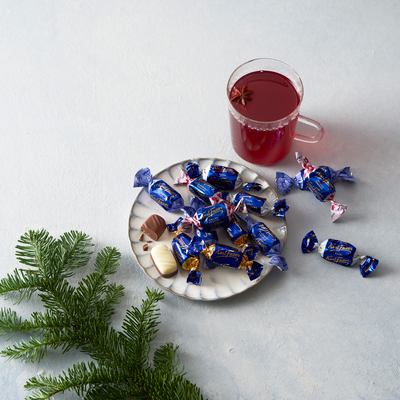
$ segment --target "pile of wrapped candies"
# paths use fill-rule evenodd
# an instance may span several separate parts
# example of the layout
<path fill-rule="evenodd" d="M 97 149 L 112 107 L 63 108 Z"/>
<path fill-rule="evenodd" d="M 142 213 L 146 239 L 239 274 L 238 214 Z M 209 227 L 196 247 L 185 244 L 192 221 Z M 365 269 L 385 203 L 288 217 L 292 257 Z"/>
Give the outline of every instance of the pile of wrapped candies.
<path fill-rule="evenodd" d="M 189 271 L 186 282 L 200 285 L 202 281 L 202 274 L 198 268 L 210 269 L 225 267 L 237 270 L 245 269 L 250 280 L 257 279 L 261 274 L 263 267 L 261 256 L 269 257 L 269 263 L 276 266 L 282 271 L 289 270 L 285 258 L 281 255 L 282 244 L 273 232 L 264 222 L 254 221 L 249 212 L 262 217 L 269 216 L 284 217 L 289 208 L 284 200 L 277 200 L 271 203 L 266 199 L 249 193 L 249 189 L 260 190 L 262 185 L 254 182 L 244 182 L 240 173 L 232 167 L 213 164 L 203 170 L 195 163 L 189 162 L 176 178 L 174 185 L 187 185 L 189 191 L 194 195 L 190 200 L 190 205 L 185 205 L 182 196 L 163 180 L 153 178 L 149 168 L 143 168 L 136 173 L 133 187 L 145 187 L 152 199 L 168 212 L 183 212 L 183 217 L 179 217 L 174 223 L 162 226 L 155 236 L 159 237 L 165 227 L 174 235 L 171 245 L 176 258 L 182 268 Z M 165 254 L 163 244 L 152 248 L 151 256 L 156 268 L 163 277 L 175 276 L 176 270 L 169 268 L 170 260 Z M 224 229 L 233 245 L 219 243 L 217 229 Z M 143 227 L 143 232 L 149 233 L 149 224 L 147 220 Z M 240 189 L 239 193 L 230 193 L 236 189 Z M 163 264 L 169 264 L 167 269 Z"/>

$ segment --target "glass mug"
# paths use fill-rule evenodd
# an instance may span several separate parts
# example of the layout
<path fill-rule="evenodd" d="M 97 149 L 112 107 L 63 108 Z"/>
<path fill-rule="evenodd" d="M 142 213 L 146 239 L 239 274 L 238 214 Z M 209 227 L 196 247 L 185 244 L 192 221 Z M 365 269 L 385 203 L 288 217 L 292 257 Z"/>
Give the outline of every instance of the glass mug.
<path fill-rule="evenodd" d="M 310 143 L 318 143 L 324 135 L 324 129 L 318 122 L 300 115 L 299 111 L 304 92 L 302 81 L 296 72 L 288 65 L 278 60 L 263 58 L 249 61 L 239 66 L 230 76 L 227 86 L 227 94 L 229 102 L 229 114 L 232 145 L 236 153 L 243 159 L 251 163 L 263 165 L 271 165 L 281 160 L 289 153 L 294 139 Z M 295 133 L 297 121 L 310 126 L 315 131 L 313 137 Z"/>

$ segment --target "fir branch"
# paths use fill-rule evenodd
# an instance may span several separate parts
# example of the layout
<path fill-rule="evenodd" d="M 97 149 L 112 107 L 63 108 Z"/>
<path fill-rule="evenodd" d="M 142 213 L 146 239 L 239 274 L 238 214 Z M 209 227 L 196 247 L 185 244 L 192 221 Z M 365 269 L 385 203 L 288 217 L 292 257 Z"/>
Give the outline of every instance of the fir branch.
<path fill-rule="evenodd" d="M 47 348 L 49 344 L 47 340 L 42 338 L 39 336 L 33 336 L 27 341 L 25 340 L 7 347 L 1 350 L 0 354 L 4 357 L 8 357 L 8 360 L 17 359 L 24 359 L 30 361 L 39 361 L 47 355 Z"/>
<path fill-rule="evenodd" d="M 82 324 L 80 328 L 82 338 L 85 338 L 85 342 L 79 346 L 81 351 L 91 356 L 94 360 L 106 362 L 107 361 L 112 361 L 117 366 L 122 364 L 123 351 L 122 350 L 122 343 L 119 339 L 118 333 L 114 328 L 103 322 L 96 321 L 96 318 L 87 318 Z"/>
<path fill-rule="evenodd" d="M 158 318 L 160 314 L 159 309 L 156 308 L 157 303 L 165 297 L 164 293 L 160 290 L 151 290 L 147 289 L 146 293 L 148 297 L 142 300 L 141 308 L 132 307 L 132 310 L 127 310 L 123 325 L 123 331 L 120 336 L 127 342 L 125 349 L 135 360 L 135 361 L 140 368 L 148 368 L 148 356 L 150 349 L 150 343 L 155 337 L 158 330 L 156 328 L 159 324 Z"/>
<path fill-rule="evenodd" d="M 108 282 L 108 276 L 116 272 L 121 255 L 116 248 L 106 247 L 99 252 L 94 263 L 94 271 L 79 281 L 76 289 L 66 281 L 79 268 L 88 264 L 91 254 L 91 240 L 86 234 L 72 231 L 55 240 L 45 231 L 28 231 L 19 241 L 17 248 L 17 260 L 30 268 L 17 270 L 0 281 L 0 295 L 19 293 L 18 302 L 28 299 L 36 292 L 46 308 L 44 312 L 33 312 L 29 319 L 23 320 L 11 309 L 0 309 L 0 336 L 17 332 L 30 332 L 30 338 L 2 349 L 0 355 L 9 359 L 20 359 L 38 362 L 46 356 L 48 350 L 61 348 L 63 353 L 73 348 L 78 349 L 93 358 L 93 362 L 76 364 L 57 377 L 32 377 L 24 387 L 31 392 L 27 400 L 48 399 L 68 391 L 75 391 L 79 397 L 88 400 L 137 399 L 156 400 L 203 400 L 199 388 L 184 378 L 177 352 L 178 347 L 169 342 L 154 351 L 153 366 L 149 360 L 150 346 L 158 331 L 160 311 L 157 304 L 166 296 L 160 289 L 148 289 L 140 307 L 133 307 L 127 311 L 123 323 L 122 332 L 110 327 L 110 317 L 115 313 L 114 306 L 123 295 L 123 286 Z"/>
<path fill-rule="evenodd" d="M 106 289 L 104 293 L 105 297 L 104 299 L 100 299 L 98 303 L 95 306 L 97 315 L 102 315 L 104 319 L 108 321 L 109 319 L 115 312 L 113 305 L 120 303 L 119 299 L 124 296 L 124 288 L 122 285 L 118 285 L 118 286 L 114 283 L 111 284 L 107 285 Z"/>
<path fill-rule="evenodd" d="M 96 272 L 102 276 L 114 274 L 116 272 L 121 256 L 120 252 L 116 248 L 106 247 L 100 251 L 96 258 L 95 264 L 95 268 Z"/>
<path fill-rule="evenodd" d="M 6 335 L 6 334 L 18 332 L 20 328 L 22 322 L 21 318 L 17 317 L 17 316 L 16 312 L 10 309 L 2 308 L 0 310 L 0 336 Z"/>
<path fill-rule="evenodd" d="M 91 238 L 85 233 L 74 231 L 70 231 L 61 236 L 58 242 L 58 249 L 61 255 L 60 265 L 63 267 L 63 273 L 62 277 L 68 277 L 72 276 L 76 269 L 87 265 L 93 252 L 88 250 L 88 248 L 92 247 Z"/>
<path fill-rule="evenodd" d="M 17 258 L 21 263 L 44 271 L 48 265 L 50 254 L 49 250 L 55 242 L 54 238 L 50 236 L 48 232 L 44 230 L 38 231 L 34 231 L 30 230 L 18 240 L 21 244 L 16 246 L 16 254 Z"/>
<path fill-rule="evenodd" d="M 113 388 L 115 384 L 120 381 L 119 375 L 114 373 L 113 369 L 98 366 L 92 362 L 85 364 L 84 362 L 75 364 L 65 372 L 57 377 L 47 377 L 39 376 L 33 377 L 28 381 L 24 387 L 28 390 L 35 390 L 26 400 L 41 399 L 47 399 L 59 393 L 63 393 L 67 390 L 76 392 L 79 397 L 83 397 L 86 392 L 95 392 L 94 388 L 102 388 L 102 392 L 110 392 L 110 390 L 107 391 L 103 388 Z"/>
<path fill-rule="evenodd" d="M 161 346 L 157 349 L 155 351 L 153 359 L 153 363 L 155 368 L 160 370 L 164 370 L 169 372 L 174 375 L 181 376 L 185 375 L 183 366 L 179 371 L 180 360 L 177 354 L 179 346 L 175 346 L 171 343 L 166 344 Z"/>
<path fill-rule="evenodd" d="M 54 278 L 53 280 L 47 280 L 37 289 L 41 292 L 38 294 L 41 299 L 43 303 L 44 307 L 50 310 L 56 310 L 64 313 L 72 318 L 77 310 L 76 309 L 76 303 L 74 295 L 76 289 L 70 285 L 65 279 Z"/>
<path fill-rule="evenodd" d="M 70 318 L 63 313 L 55 310 L 46 310 L 46 313 L 38 312 L 33 312 L 30 320 L 25 320 L 21 325 L 19 331 L 24 332 L 24 331 L 35 332 L 43 332 L 47 330 L 58 330 L 72 327 L 71 324 Z"/>
<path fill-rule="evenodd" d="M 14 293 L 18 293 L 18 298 L 14 304 L 18 304 L 24 300 L 29 300 L 32 295 L 43 282 L 42 278 L 32 271 L 26 270 L 21 270 L 15 269 L 13 275 L 7 274 L 7 278 L 2 278 L 0 282 L 0 295 L 8 295 L 10 298 Z"/>
<path fill-rule="evenodd" d="M 95 272 L 82 279 L 79 283 L 76 293 L 78 302 L 80 303 L 80 308 L 82 313 L 91 315 L 98 314 L 99 317 L 103 317 L 106 322 L 114 312 L 110 308 L 111 304 L 117 304 L 119 298 L 123 296 L 123 286 L 107 285 L 107 276 L 115 273 L 121 256 L 120 252 L 113 248 L 107 247 L 98 254 L 95 261 Z M 103 294 L 106 294 L 106 299 L 102 300 Z"/>

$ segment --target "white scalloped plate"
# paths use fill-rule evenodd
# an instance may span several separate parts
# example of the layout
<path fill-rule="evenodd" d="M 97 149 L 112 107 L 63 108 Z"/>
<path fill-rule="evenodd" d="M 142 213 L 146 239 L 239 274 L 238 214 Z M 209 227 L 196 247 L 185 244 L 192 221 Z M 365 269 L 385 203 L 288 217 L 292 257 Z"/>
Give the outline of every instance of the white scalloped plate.
<path fill-rule="evenodd" d="M 129 218 L 129 238 L 132 250 L 140 266 L 149 278 L 155 282 L 163 289 L 179 296 L 194 300 L 209 301 L 223 299 L 241 293 L 257 284 L 271 271 L 272 267 L 268 262 L 269 258 L 262 256 L 261 262 L 265 265 L 261 275 L 257 280 L 250 281 L 245 270 L 237 270 L 221 267 L 210 270 L 199 268 L 202 275 L 202 285 L 187 284 L 186 279 L 189 272 L 178 266 L 178 274 L 168 279 L 161 277 L 156 270 L 150 257 L 150 251 L 152 247 L 160 243 L 165 243 L 171 250 L 171 242 L 174 236 L 166 230 L 157 242 L 151 242 L 147 251 L 143 250 L 144 242 L 139 240 L 142 233 L 140 228 L 144 221 L 152 214 L 157 214 L 163 217 L 167 224 L 175 222 L 184 213 L 169 213 L 151 199 L 146 188 L 142 188 L 132 206 Z M 212 158 L 199 158 L 184 161 L 174 164 L 154 175 L 153 178 L 162 179 L 180 193 L 184 199 L 185 205 L 189 205 L 189 200 L 192 195 L 186 186 L 177 186 L 173 184 L 176 177 L 182 168 L 190 161 L 195 162 L 203 169 L 213 163 L 235 168 L 241 174 L 245 182 L 258 182 L 263 186 L 260 192 L 250 191 L 258 196 L 267 198 L 270 202 L 278 198 L 275 192 L 264 179 L 255 172 L 240 164 L 227 160 Z M 264 221 L 285 246 L 287 232 L 286 219 L 272 216 L 263 218 L 252 215 L 253 221 Z M 219 242 L 225 244 L 232 245 L 224 231 L 220 228 L 218 232 Z"/>

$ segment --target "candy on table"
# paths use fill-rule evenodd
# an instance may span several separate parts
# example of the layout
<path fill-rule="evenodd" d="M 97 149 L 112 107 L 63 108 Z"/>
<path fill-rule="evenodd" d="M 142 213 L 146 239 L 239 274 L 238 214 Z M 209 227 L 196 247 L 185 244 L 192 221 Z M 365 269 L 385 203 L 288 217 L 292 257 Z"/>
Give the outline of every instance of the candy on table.
<path fill-rule="evenodd" d="M 301 153 L 296 152 L 296 159 L 303 168 L 293 179 L 286 174 L 281 172 L 276 172 L 276 185 L 283 196 L 289 193 L 293 186 L 295 186 L 302 190 L 310 190 L 318 200 L 322 202 L 331 201 L 331 215 L 332 221 L 337 220 L 347 210 L 347 206 L 339 203 L 333 200 L 336 191 L 334 184 L 338 178 L 351 182 L 356 181 L 350 170 L 350 167 L 346 167 L 336 171 L 329 167 L 325 166 L 321 166 L 317 167 L 312 165 Z"/>
<path fill-rule="evenodd" d="M 172 212 L 176 212 L 181 210 L 184 205 L 184 201 L 179 193 L 164 181 L 160 179 L 153 180 L 153 178 L 149 168 L 141 168 L 136 174 L 134 180 L 134 187 L 147 187 L 150 197 L 155 201 L 162 207 L 167 211 Z"/>
<path fill-rule="evenodd" d="M 349 243 L 333 239 L 327 239 L 318 245 L 318 240 L 314 231 L 310 231 L 303 239 L 301 248 L 303 253 L 310 253 L 317 249 L 322 258 L 328 261 L 346 266 L 350 266 L 360 262 L 360 272 L 363 278 L 367 276 L 375 270 L 379 262 L 379 260 L 367 255 L 360 256 L 355 246 Z"/>
<path fill-rule="evenodd" d="M 175 259 L 172 254 L 168 247 L 164 244 L 159 244 L 151 249 L 150 256 L 156 269 L 161 276 L 165 278 L 170 278 L 176 275 L 178 271 L 177 265 Z"/>

